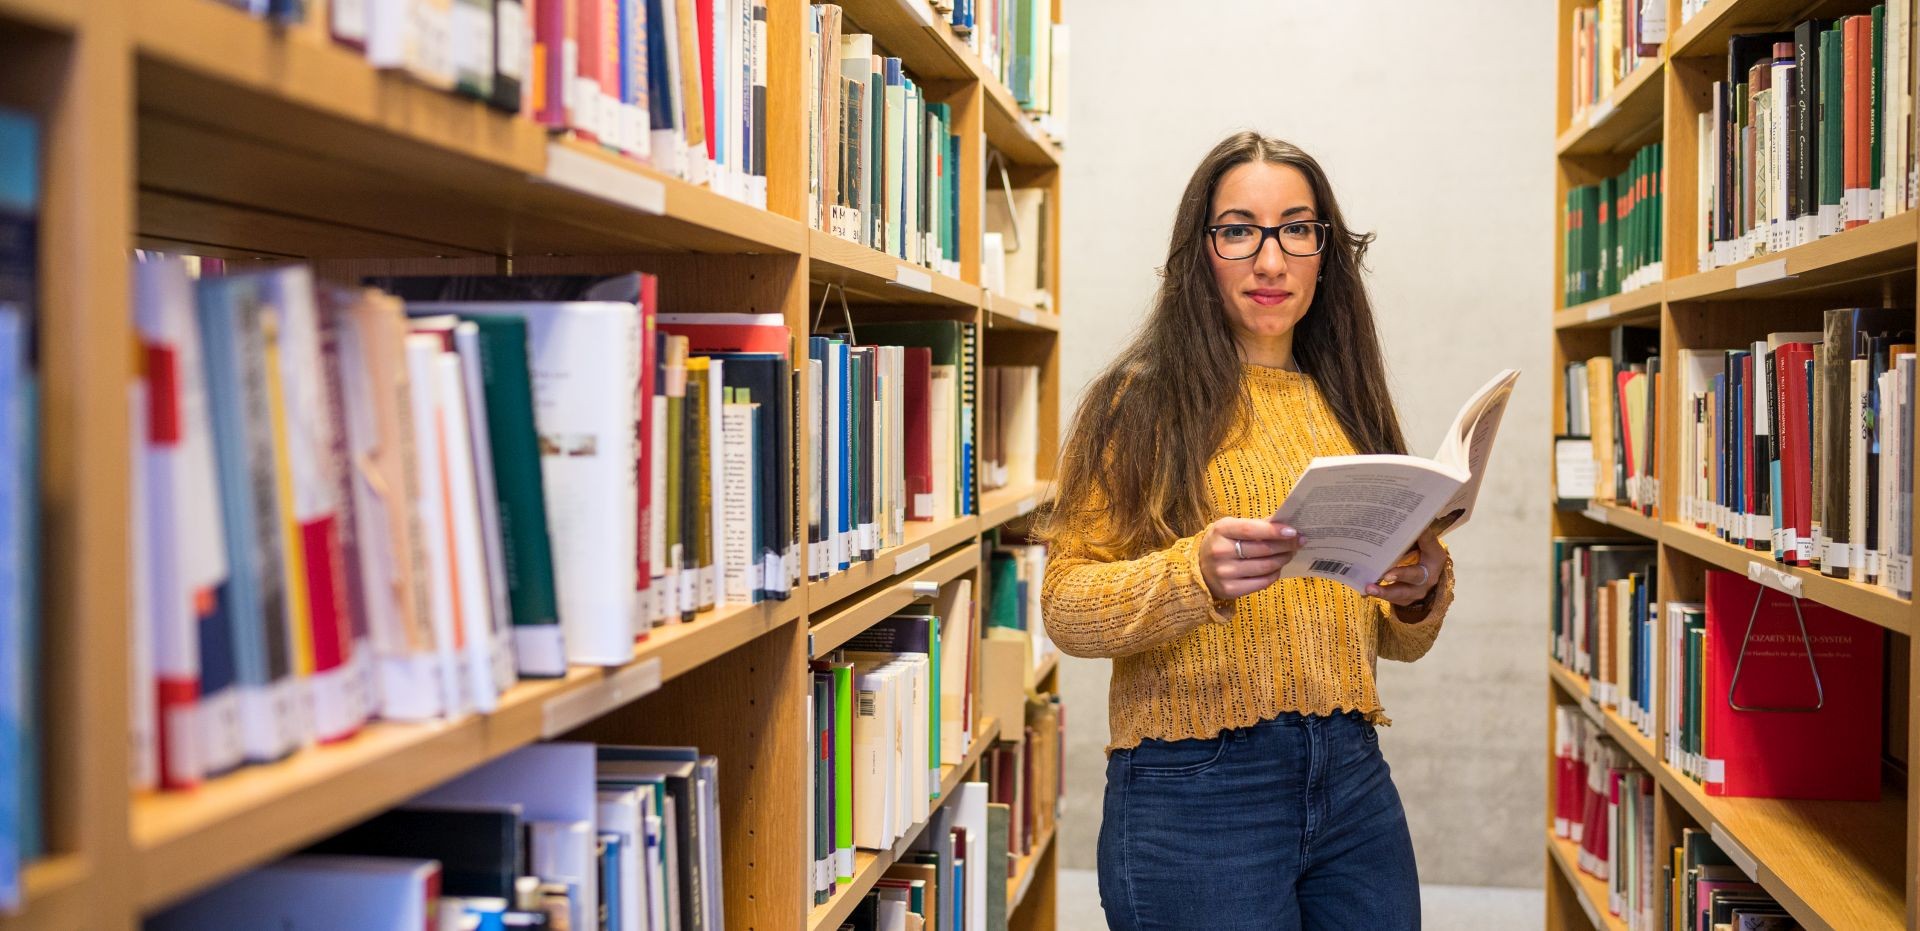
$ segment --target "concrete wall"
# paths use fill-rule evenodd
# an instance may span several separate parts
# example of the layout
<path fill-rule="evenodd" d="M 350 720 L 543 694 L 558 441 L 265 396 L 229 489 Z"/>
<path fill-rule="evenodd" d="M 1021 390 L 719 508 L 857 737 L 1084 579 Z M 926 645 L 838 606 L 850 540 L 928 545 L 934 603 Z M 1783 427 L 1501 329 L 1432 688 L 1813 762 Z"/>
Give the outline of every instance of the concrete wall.
<path fill-rule="evenodd" d="M 1072 26 L 1071 133 L 1066 166 L 1064 372 L 1068 407 L 1140 319 L 1154 284 L 1178 193 L 1205 150 L 1231 131 L 1250 127 L 1301 144 L 1327 167 L 1350 224 L 1378 232 L 1370 281 L 1397 399 L 1414 451 L 1429 454 L 1465 396 L 1501 367 L 1522 368 L 1521 393 L 1506 415 L 1494 470 L 1473 523 L 1451 537 L 1459 578 L 1457 599 L 1436 648 L 1418 664 L 1381 663 L 1382 697 L 1395 722 L 1382 739 L 1408 810 L 1424 881 L 1454 884 L 1539 885 L 1542 857 L 1546 539 L 1553 222 L 1553 4 L 1516 2 L 1407 3 L 1378 0 L 1218 0 L 1180 4 L 1139 0 L 1078 0 L 1065 11 Z M 1064 867 L 1093 867 L 1103 785 L 1108 663 L 1067 658 L 1062 672 L 1070 725 L 1069 796 L 1061 841 Z"/>

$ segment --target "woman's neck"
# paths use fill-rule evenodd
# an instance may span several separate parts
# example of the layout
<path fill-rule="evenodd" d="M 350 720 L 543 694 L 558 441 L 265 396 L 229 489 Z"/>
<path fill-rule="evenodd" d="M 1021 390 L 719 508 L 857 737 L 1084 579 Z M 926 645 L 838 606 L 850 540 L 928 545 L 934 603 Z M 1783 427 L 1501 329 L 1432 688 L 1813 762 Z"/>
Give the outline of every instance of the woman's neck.
<path fill-rule="evenodd" d="M 1290 330 L 1284 333 L 1255 335 L 1242 333 L 1237 335 L 1241 355 L 1244 362 L 1265 367 L 1294 371 L 1298 370 L 1292 350 L 1292 334 Z"/>

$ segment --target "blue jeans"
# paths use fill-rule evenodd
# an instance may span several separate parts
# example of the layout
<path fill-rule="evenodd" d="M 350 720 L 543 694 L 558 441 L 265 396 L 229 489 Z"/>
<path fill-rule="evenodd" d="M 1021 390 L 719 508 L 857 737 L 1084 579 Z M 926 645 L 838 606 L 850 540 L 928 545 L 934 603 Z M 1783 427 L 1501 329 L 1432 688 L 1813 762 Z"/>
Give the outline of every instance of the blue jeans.
<path fill-rule="evenodd" d="M 1321 931 L 1418 929 L 1420 921 L 1418 877 L 1404 810 L 1378 746 L 1375 728 L 1356 713 L 1323 718 L 1289 713 L 1251 727 L 1225 731 L 1210 740 L 1149 741 L 1110 754 L 1098 857 L 1101 904 L 1112 929 L 1209 929 L 1213 931 Z"/>

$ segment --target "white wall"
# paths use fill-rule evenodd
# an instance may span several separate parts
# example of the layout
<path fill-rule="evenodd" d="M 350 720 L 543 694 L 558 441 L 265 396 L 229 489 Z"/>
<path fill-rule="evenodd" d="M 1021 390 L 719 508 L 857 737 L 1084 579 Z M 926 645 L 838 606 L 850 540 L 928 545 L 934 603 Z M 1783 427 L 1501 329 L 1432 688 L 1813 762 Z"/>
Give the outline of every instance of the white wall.
<path fill-rule="evenodd" d="M 1541 881 L 1544 738 L 1547 470 L 1553 223 L 1553 5 L 1548 3 L 1331 0 L 1165 2 L 1077 0 L 1065 12 L 1072 29 L 1071 124 L 1065 179 L 1064 381 L 1068 407 L 1137 323 L 1152 292 L 1178 194 L 1200 157 L 1225 134 L 1248 127 L 1300 144 L 1326 167 L 1350 225 L 1377 232 L 1370 282 L 1397 400 L 1414 452 L 1430 452 L 1466 395 L 1502 366 L 1522 368 L 1521 394 L 1507 414 L 1493 473 L 1473 523 L 1450 538 L 1457 564 L 1458 596 L 1436 648 L 1418 664 L 1381 663 L 1381 692 L 1395 724 L 1382 738 L 1409 813 L 1424 881 L 1457 884 L 1536 885 Z M 1063 679 L 1070 710 L 1069 806 L 1062 841 L 1066 867 L 1093 867 L 1103 781 L 1108 663 L 1067 659 Z"/>

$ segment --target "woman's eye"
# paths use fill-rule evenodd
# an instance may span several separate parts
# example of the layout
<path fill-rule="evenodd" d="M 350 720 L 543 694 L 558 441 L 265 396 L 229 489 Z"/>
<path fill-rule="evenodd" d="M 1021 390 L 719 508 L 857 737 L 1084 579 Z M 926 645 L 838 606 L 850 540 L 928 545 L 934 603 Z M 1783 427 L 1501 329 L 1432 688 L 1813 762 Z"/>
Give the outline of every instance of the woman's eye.
<path fill-rule="evenodd" d="M 1222 229 L 1221 234 L 1229 241 L 1243 240 L 1252 236 L 1252 228 L 1243 226 L 1230 226 Z"/>
<path fill-rule="evenodd" d="M 1281 232 L 1287 237 L 1296 239 L 1309 237 L 1314 234 L 1315 228 L 1312 224 L 1302 223 L 1295 223 L 1284 226 Z"/>

